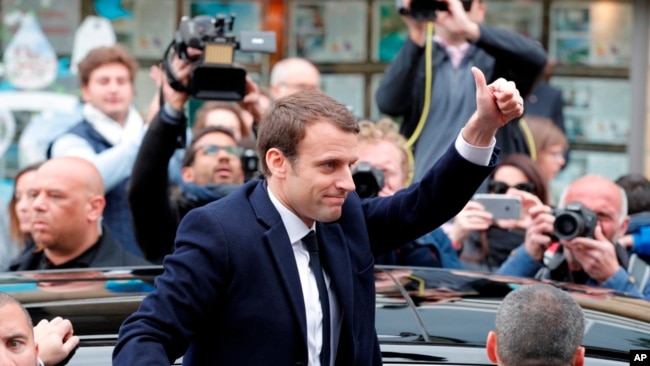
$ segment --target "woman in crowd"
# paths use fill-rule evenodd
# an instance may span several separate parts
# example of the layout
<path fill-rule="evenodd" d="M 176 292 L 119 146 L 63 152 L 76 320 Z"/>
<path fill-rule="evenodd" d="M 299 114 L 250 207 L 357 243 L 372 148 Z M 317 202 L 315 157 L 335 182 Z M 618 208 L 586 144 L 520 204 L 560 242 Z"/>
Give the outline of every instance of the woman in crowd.
<path fill-rule="evenodd" d="M 9 254 L 0 258 L 0 269 L 5 270 L 18 253 L 32 240 L 30 234 L 32 213 L 30 205 L 31 201 L 28 196 L 28 190 L 31 183 L 36 176 L 36 172 L 41 163 L 37 163 L 26 167 L 19 171 L 15 178 L 14 193 L 11 200 L 8 205 L 8 210 L 10 221 L 10 234 L 12 242 L 5 244 L 4 252 Z"/>
<path fill-rule="evenodd" d="M 523 242 L 526 228 L 530 222 L 530 218 L 527 214 L 527 207 L 522 207 L 522 216 L 520 220 L 493 220 L 491 213 L 487 212 L 481 204 L 475 201 L 470 201 L 456 217 L 449 236 L 455 247 L 461 249 L 461 261 L 466 268 L 475 270 L 494 271 L 506 260 L 512 250 Z M 513 154 L 504 158 L 499 164 L 489 179 L 488 188 L 488 193 L 535 196 L 541 202 L 548 203 L 548 188 L 537 166 L 528 156 L 521 154 Z"/>
<path fill-rule="evenodd" d="M 551 119 L 533 116 L 527 116 L 525 119 L 531 133 L 534 144 L 535 154 L 531 154 L 535 163 L 538 167 L 546 184 L 550 184 L 550 182 L 560 171 L 566 163 L 566 155 L 569 146 L 566 136 L 562 131 Z"/>

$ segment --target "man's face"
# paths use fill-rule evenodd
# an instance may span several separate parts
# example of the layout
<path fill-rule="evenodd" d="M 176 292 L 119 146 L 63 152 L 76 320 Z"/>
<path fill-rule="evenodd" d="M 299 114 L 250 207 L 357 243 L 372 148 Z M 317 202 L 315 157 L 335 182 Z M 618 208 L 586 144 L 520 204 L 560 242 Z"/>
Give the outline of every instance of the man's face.
<path fill-rule="evenodd" d="M 240 121 L 237 115 L 232 111 L 225 109 L 216 109 L 209 112 L 206 117 L 205 123 L 205 127 L 215 126 L 219 126 L 227 129 L 233 132 L 234 136 L 237 141 L 241 140 L 242 134 L 241 126 Z"/>
<path fill-rule="evenodd" d="M 383 197 L 392 195 L 398 190 L 404 188 L 406 183 L 407 175 L 403 170 L 403 155 L 401 150 L 393 143 L 389 141 L 383 140 L 382 141 L 362 142 L 359 145 L 359 158 L 358 162 L 368 162 L 374 167 L 379 169 L 383 172 L 385 180 L 384 186 L 377 195 Z"/>
<path fill-rule="evenodd" d="M 0 306 L 0 337 L 2 341 L 0 348 L 0 365 L 15 366 L 33 366 L 37 365 L 38 349 L 34 341 L 33 329 L 21 307 L 17 304 L 13 303 L 7 303 L 4 305 Z"/>
<path fill-rule="evenodd" d="M 613 183 L 602 180 L 596 181 L 582 181 L 580 184 L 572 185 L 566 195 L 564 203 L 575 201 L 580 202 L 585 207 L 595 212 L 598 217 L 598 221 L 606 238 L 610 241 L 614 242 L 619 239 L 626 229 L 626 221 L 622 226 L 621 221 L 621 196 L 620 192 Z"/>
<path fill-rule="evenodd" d="M 312 65 L 302 62 L 293 62 L 290 67 L 291 71 L 279 85 L 273 85 L 271 89 L 274 98 L 276 99 L 293 94 L 302 90 L 309 89 L 313 89 L 320 90 L 320 75 L 317 69 Z"/>
<path fill-rule="evenodd" d="M 196 153 L 193 164 L 191 166 L 183 168 L 183 180 L 187 182 L 192 182 L 199 185 L 214 184 L 242 184 L 244 180 L 244 176 L 239 153 L 240 149 L 235 141 L 225 133 L 217 132 L 206 134 L 199 139 L 194 146 Z"/>
<path fill-rule="evenodd" d="M 279 190 L 275 193 L 278 199 L 309 227 L 314 221 L 325 222 L 335 221 L 341 216 L 342 206 L 349 192 L 354 191 L 355 188 L 351 173 L 351 166 L 357 159 L 357 134 L 343 131 L 329 122 L 315 122 L 307 127 L 305 136 L 298 146 L 297 158 L 293 164 L 285 158 L 279 168 L 276 164 L 270 164 L 272 171 L 272 179 L 279 180 Z"/>
<path fill-rule="evenodd" d="M 70 179 L 66 172 L 50 165 L 45 165 L 38 169 L 36 179 L 27 193 L 32 200 L 32 235 L 34 240 L 47 248 L 57 248 L 61 249 L 78 241 L 74 239 L 80 236 L 86 230 L 88 219 L 87 215 L 91 208 L 86 187 L 76 179 Z"/>
<path fill-rule="evenodd" d="M 131 81 L 129 69 L 124 65 L 120 63 L 110 63 L 101 66 L 91 72 L 87 85 L 82 86 L 82 92 L 83 100 L 96 108 L 115 121 L 122 123 L 128 114 L 129 109 L 134 97 L 134 89 Z"/>

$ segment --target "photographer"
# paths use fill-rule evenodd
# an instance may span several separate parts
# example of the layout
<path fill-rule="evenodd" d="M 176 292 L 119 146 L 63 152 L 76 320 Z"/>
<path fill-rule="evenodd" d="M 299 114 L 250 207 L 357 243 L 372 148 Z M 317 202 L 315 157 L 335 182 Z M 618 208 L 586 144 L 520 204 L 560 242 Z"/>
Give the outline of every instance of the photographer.
<path fill-rule="evenodd" d="M 138 243 L 146 258 L 154 263 L 160 263 L 165 255 L 172 252 L 176 230 L 180 221 L 189 210 L 221 198 L 230 193 L 244 182 L 244 175 L 240 156 L 241 150 L 231 131 L 220 127 L 209 127 L 197 133 L 187 149 L 183 159 L 181 176 L 182 182 L 178 185 L 170 185 L 168 169 L 169 161 L 178 145 L 178 139 L 185 133 L 187 121 L 182 111 L 186 102 L 190 97 L 188 93 L 176 91 L 168 83 L 163 83 L 164 105 L 154 118 L 143 140 L 135 162 L 128 188 L 128 197 L 132 212 L 135 232 Z M 175 74 L 179 80 L 186 83 L 193 65 L 176 57 L 171 64 Z M 249 94 L 256 90 L 249 87 Z"/>
<path fill-rule="evenodd" d="M 641 297 L 641 294 L 626 270 L 628 258 L 624 249 L 617 242 L 625 232 L 629 222 L 627 214 L 627 200 L 623 190 L 607 178 L 592 175 L 582 177 L 571 183 L 564 193 L 560 202 L 561 209 L 554 212 L 549 206 L 539 205 L 530 209 L 532 223 L 526 231 L 524 243 L 516 249 L 500 268 L 497 273 L 524 277 L 537 277 L 602 287 L 630 296 Z"/>
<path fill-rule="evenodd" d="M 386 69 L 375 97 L 378 107 L 382 112 L 392 116 L 403 116 L 400 133 L 410 139 L 416 130 L 421 115 L 427 112 L 427 117 L 414 145 L 414 182 L 419 181 L 424 173 L 442 156 L 449 141 L 453 140 L 476 107 L 474 99 L 475 86 L 469 70 L 473 65 L 484 71 L 489 83 L 501 77 L 514 81 L 524 98 L 528 93 L 546 64 L 546 53 L 534 40 L 507 30 L 499 29 L 481 24 L 485 16 L 485 5 L 483 0 L 420 0 L 416 2 L 422 6 L 440 4 L 449 10 L 435 12 L 435 32 L 433 48 L 432 70 L 425 70 L 425 38 L 427 22 L 410 9 L 415 0 L 403 0 L 403 8 L 412 14 L 401 16 L 408 27 L 409 36 L 397 55 Z M 501 156 L 516 152 L 528 153 L 524 138 L 516 123 L 508 123 L 497 135 L 497 144 L 501 149 Z M 425 101 L 425 73 L 433 73 L 430 99 Z"/>
<path fill-rule="evenodd" d="M 353 178 L 357 192 L 361 198 L 382 197 L 391 196 L 407 185 L 408 178 L 412 171 L 412 167 L 408 159 L 408 151 L 405 138 L 398 133 L 398 124 L 387 118 L 374 123 L 370 121 L 359 121 L 359 160 L 353 171 Z M 462 268 L 456 252 L 453 248 L 449 239 L 440 228 L 435 230 L 388 253 L 376 256 L 375 264 L 392 265 L 455 268 Z"/>
<path fill-rule="evenodd" d="M 495 272 L 508 257 L 511 251 L 520 245 L 525 236 L 525 231 L 530 225 L 531 217 L 523 206 L 519 220 L 505 219 L 494 219 L 493 214 L 478 201 L 472 200 L 456 216 L 449 236 L 455 247 L 463 247 L 460 256 L 462 264 L 468 269 Z M 501 160 L 488 181 L 488 193 L 496 195 L 500 194 L 515 195 L 522 191 L 530 193 L 538 199 L 537 203 L 548 204 L 548 189 L 545 182 L 535 164 L 528 156 L 521 154 L 511 154 Z"/>

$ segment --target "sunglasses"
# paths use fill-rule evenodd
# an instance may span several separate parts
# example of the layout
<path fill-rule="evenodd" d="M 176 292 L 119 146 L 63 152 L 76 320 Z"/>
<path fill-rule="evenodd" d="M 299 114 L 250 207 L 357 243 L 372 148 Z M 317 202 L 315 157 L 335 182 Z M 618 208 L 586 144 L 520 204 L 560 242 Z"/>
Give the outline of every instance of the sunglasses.
<path fill-rule="evenodd" d="M 510 188 L 514 188 L 523 191 L 531 193 L 535 190 L 535 183 L 520 183 L 513 186 L 508 185 L 504 182 L 491 180 L 488 184 L 488 192 L 498 194 L 505 194 Z"/>
<path fill-rule="evenodd" d="M 231 155 L 239 157 L 242 152 L 242 148 L 238 146 L 225 146 L 209 144 L 205 145 L 198 146 L 196 150 L 201 150 L 205 155 L 210 156 L 214 156 L 218 154 L 222 150 Z"/>

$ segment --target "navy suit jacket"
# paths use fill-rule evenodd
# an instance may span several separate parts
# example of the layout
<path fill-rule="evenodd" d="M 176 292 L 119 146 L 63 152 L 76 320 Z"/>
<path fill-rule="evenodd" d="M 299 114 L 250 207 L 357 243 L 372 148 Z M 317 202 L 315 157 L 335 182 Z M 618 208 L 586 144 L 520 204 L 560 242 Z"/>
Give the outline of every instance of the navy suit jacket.
<path fill-rule="evenodd" d="M 184 354 L 185 365 L 308 365 L 308 356 L 305 308 L 298 271 L 289 237 L 279 214 L 269 199 L 265 182 L 258 180 L 246 184 L 239 190 L 220 200 L 190 211 L 181 222 L 176 237 L 176 251 L 164 259 L 164 272 L 156 280 L 156 288 L 122 325 L 113 357 L 114 365 L 166 365 Z M 324 265 L 339 302 L 342 323 L 336 361 L 336 365 L 381 365 L 381 355 L 374 326 L 375 316 L 374 255 L 396 248 L 433 230 L 459 211 L 494 167 L 496 154 L 488 167 L 474 165 L 462 158 L 452 146 L 421 182 L 388 197 L 361 201 L 354 192 L 344 202 L 341 219 L 330 223 L 316 223 Z"/>

